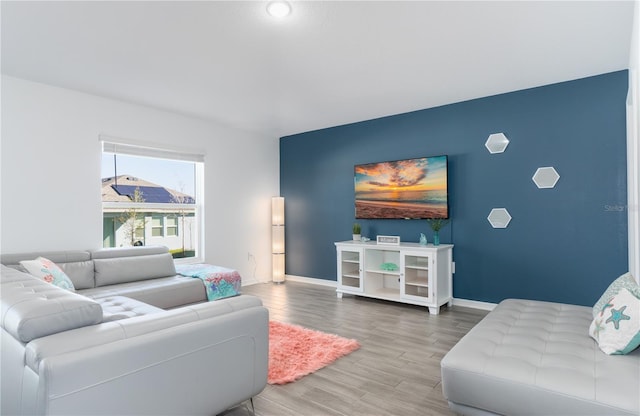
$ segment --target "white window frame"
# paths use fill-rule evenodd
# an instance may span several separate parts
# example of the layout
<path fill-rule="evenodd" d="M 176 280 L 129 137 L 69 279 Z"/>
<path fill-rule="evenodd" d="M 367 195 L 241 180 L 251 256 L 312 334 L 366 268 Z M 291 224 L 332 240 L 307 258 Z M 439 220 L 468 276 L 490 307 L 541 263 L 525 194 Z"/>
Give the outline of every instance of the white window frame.
<path fill-rule="evenodd" d="M 159 214 L 155 213 L 151 215 L 151 237 L 164 237 L 165 235 L 165 214 Z M 160 236 L 156 236 L 152 233 L 154 233 L 154 229 L 159 229 L 160 231 Z M 158 226 L 154 225 L 154 219 L 159 219 L 160 221 L 160 225 Z"/>
<path fill-rule="evenodd" d="M 196 233 L 197 245 L 196 256 L 174 259 L 175 264 L 204 263 L 205 243 L 204 233 L 205 227 L 204 211 L 205 191 L 204 183 L 205 152 L 201 150 L 174 148 L 164 145 L 132 139 L 127 139 L 104 135 L 100 135 L 99 140 L 101 144 L 101 153 L 105 152 L 118 154 L 194 162 L 195 166 L 195 216 L 198 226 Z M 140 203 L 129 203 L 126 207 L 141 209 L 181 209 L 184 205 L 178 204 Z M 124 204 L 115 202 L 103 202 L 101 215 L 105 209 L 114 208 L 121 208 Z"/>
<path fill-rule="evenodd" d="M 164 215 L 163 217 L 164 231 L 164 235 L 168 237 L 180 237 L 180 229 L 179 224 L 178 217 L 174 215 Z M 170 228 L 175 228 L 175 234 L 169 234 L 169 229 L 172 229 Z M 171 224 L 170 225 L 170 220 L 175 220 L 175 225 Z"/>

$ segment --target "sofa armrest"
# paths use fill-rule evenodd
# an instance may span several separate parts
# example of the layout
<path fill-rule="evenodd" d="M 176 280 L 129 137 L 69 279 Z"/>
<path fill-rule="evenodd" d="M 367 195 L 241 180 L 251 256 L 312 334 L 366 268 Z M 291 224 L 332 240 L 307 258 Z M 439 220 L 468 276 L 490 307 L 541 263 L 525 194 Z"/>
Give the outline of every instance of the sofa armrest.
<path fill-rule="evenodd" d="M 259 308 L 263 309 L 261 300 L 255 296 L 244 295 L 213 302 L 205 303 L 178 308 L 166 311 L 119 320 L 107 322 L 97 325 L 88 326 L 70 331 L 61 332 L 45 337 L 33 340 L 26 345 L 26 365 L 34 371 L 38 372 L 41 361 L 46 358 L 64 354 L 74 354 L 80 351 L 121 341 L 130 338 L 136 337 L 193 323 L 202 320 L 217 317 L 223 317 L 234 312 L 252 308 Z"/>
<path fill-rule="evenodd" d="M 27 364 L 38 376 L 38 389 L 43 393 L 36 396 L 36 414 L 216 414 L 259 393 L 266 385 L 268 365 L 268 312 L 259 299 L 248 295 L 222 301 L 176 309 L 171 311 L 117 321 L 71 331 L 32 341 L 27 346 Z"/>
<path fill-rule="evenodd" d="M 28 342 L 37 338 L 64 331 L 89 325 L 93 325 L 102 322 L 102 308 L 97 302 L 70 291 L 65 290 L 40 280 L 32 276 L 1 265 L 0 269 L 2 274 L 0 305 L 0 321 L 3 328 L 14 337 L 23 342 Z"/>
<path fill-rule="evenodd" d="M 259 393 L 266 386 L 268 363 L 268 310 L 257 306 L 221 316 L 212 317 L 76 352 L 49 357 L 42 360 L 39 367 L 40 385 L 43 391 L 36 413 L 55 414 L 216 414 Z"/>

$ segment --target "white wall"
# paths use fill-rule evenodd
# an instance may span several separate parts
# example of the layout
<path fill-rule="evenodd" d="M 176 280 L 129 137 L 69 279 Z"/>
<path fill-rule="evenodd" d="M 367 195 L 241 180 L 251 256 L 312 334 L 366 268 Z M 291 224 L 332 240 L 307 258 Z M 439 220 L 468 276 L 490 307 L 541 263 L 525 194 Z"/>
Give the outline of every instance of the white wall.
<path fill-rule="evenodd" d="M 100 134 L 192 149 L 200 149 L 206 151 L 205 174 L 205 261 L 238 269 L 245 281 L 270 279 L 270 197 L 279 194 L 279 146 L 277 137 L 265 137 L 217 125 L 207 121 L 2 75 L 2 113 L 0 167 L 1 195 L 1 226 L 0 249 L 4 253 L 38 250 L 90 249 L 100 248 L 102 242 L 101 185 L 100 177 L 101 149 L 98 138 Z"/>
<path fill-rule="evenodd" d="M 640 283 L 640 84 L 640 2 L 636 0 L 635 5 L 630 54 L 629 73 L 629 91 L 627 103 L 627 125 L 628 135 L 627 140 L 628 144 L 627 151 L 628 161 L 627 165 L 628 173 L 628 218 L 629 240 L 629 270 Z"/>

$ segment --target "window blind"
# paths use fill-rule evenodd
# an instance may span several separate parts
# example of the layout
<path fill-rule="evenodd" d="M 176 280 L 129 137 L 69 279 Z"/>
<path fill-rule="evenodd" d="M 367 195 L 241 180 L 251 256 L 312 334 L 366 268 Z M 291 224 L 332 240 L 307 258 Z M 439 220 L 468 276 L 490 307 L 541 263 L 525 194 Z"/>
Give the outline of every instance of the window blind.
<path fill-rule="evenodd" d="M 110 153 L 159 158 L 195 162 L 204 162 L 205 153 L 202 151 L 175 149 L 171 149 L 153 144 L 127 139 L 123 139 L 102 135 L 98 138 L 102 143 L 103 151 Z"/>

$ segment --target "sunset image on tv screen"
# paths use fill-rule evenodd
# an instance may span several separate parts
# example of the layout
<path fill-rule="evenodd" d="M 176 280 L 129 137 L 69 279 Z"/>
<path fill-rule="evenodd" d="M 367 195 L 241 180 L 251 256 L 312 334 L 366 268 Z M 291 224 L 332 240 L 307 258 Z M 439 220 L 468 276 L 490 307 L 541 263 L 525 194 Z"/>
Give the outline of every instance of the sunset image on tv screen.
<path fill-rule="evenodd" d="M 397 219 L 448 218 L 447 156 L 437 156 L 404 160 L 366 164 L 355 166 L 355 199 L 356 219 Z"/>

